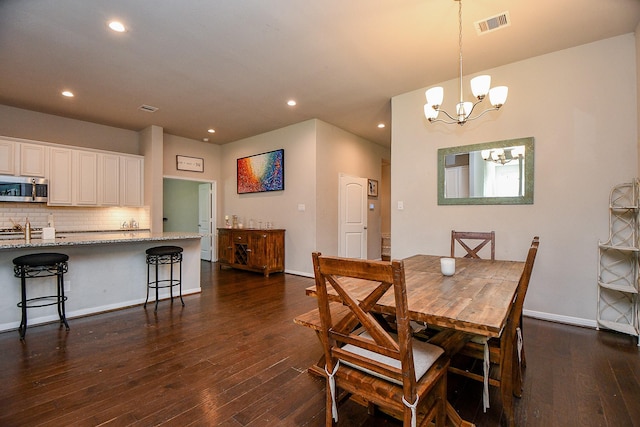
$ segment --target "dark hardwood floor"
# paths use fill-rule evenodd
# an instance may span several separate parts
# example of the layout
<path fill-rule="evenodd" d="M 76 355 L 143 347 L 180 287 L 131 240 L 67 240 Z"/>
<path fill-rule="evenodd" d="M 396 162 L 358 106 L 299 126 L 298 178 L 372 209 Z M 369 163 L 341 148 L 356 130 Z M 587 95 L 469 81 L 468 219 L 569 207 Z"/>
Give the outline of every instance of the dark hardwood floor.
<path fill-rule="evenodd" d="M 146 310 L 139 306 L 89 317 L 71 319 L 69 333 L 54 324 L 30 327 L 22 344 L 17 331 L 0 333 L 0 426 L 154 426 L 324 426 L 324 381 L 305 372 L 322 354 L 314 332 L 294 324 L 293 317 L 314 307 L 316 301 L 305 295 L 304 288 L 313 284 L 312 279 L 278 273 L 265 278 L 257 274 L 226 269 L 220 271 L 216 265 L 202 262 L 202 294 L 185 296 L 186 307 L 161 300 L 156 316 L 152 305 Z M 518 426 L 640 426 L 640 353 L 634 338 L 624 335 L 563 325 L 526 318 L 524 323 L 527 360 L 523 397 L 515 400 Z M 498 426 L 502 413 L 499 395 L 492 389 L 490 410 L 482 412 L 480 382 L 450 378 L 449 399 L 462 416 L 480 426 Z M 350 402 L 340 409 L 340 426 L 396 426 L 401 424 L 385 417 L 368 417 L 364 408 Z"/>

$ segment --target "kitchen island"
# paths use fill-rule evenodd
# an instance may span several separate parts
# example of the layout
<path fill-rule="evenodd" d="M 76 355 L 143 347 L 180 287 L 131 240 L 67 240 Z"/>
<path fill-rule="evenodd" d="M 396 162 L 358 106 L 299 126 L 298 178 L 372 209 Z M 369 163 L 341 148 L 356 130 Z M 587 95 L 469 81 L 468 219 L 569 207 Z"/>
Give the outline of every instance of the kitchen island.
<path fill-rule="evenodd" d="M 0 284 L 3 296 L 0 300 L 0 331 L 16 329 L 20 322 L 20 310 L 16 305 L 20 300 L 20 281 L 14 276 L 12 260 L 17 256 L 43 252 L 65 253 L 69 256 L 68 271 L 65 275 L 66 314 L 68 319 L 144 303 L 146 297 L 147 269 L 145 251 L 151 247 L 163 245 L 179 246 L 184 249 L 182 267 L 182 296 L 200 292 L 200 233 L 151 233 L 147 231 L 121 232 L 103 232 L 59 233 L 52 240 L 32 239 L 29 244 L 24 239 L 0 240 Z M 50 277 L 28 280 L 27 287 L 28 298 L 55 293 L 55 279 Z M 29 326 L 58 320 L 56 306 L 29 309 Z M 169 289 L 160 289 L 160 299 L 169 298 Z M 161 311 L 164 307 L 162 301 L 157 309 Z M 174 287 L 174 297 L 178 290 Z M 152 293 L 150 300 L 156 299 Z M 73 322 L 69 323 L 73 331 Z"/>

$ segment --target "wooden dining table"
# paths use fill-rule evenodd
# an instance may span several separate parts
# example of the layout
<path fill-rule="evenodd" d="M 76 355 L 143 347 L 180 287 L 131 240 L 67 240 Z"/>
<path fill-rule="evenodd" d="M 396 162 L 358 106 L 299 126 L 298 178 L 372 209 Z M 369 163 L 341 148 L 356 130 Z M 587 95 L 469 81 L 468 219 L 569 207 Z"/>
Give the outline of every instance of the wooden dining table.
<path fill-rule="evenodd" d="M 506 324 L 509 311 L 516 294 L 517 287 L 526 262 L 514 261 L 455 258 L 455 273 L 451 276 L 442 275 L 440 264 L 442 256 L 428 255 L 415 255 L 403 260 L 404 264 L 408 306 L 411 319 L 432 326 L 457 330 L 490 338 L 499 337 Z M 390 289 L 376 304 L 375 311 L 384 314 L 395 314 L 394 290 Z M 354 285 L 349 291 L 356 298 L 367 296 L 374 284 L 369 285 L 364 279 L 347 279 Z M 513 392 L 512 385 L 509 381 L 502 381 L 501 386 L 501 393 L 504 402 L 513 402 L 512 398 L 504 398 Z M 513 408 L 503 404 L 507 418 L 513 417 Z M 307 295 L 316 296 L 316 285 L 306 288 Z M 328 285 L 329 298 L 338 301 L 336 292 Z M 458 415 L 449 404 L 448 413 L 450 420 Z M 453 423 L 457 425 L 473 425 L 458 418 Z"/>

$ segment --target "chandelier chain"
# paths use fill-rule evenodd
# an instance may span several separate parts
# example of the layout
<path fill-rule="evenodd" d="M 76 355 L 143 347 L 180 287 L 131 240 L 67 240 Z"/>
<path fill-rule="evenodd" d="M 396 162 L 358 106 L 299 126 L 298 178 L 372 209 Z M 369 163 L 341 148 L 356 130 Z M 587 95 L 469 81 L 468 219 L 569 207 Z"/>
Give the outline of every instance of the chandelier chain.
<path fill-rule="evenodd" d="M 462 41 L 462 33 L 463 29 L 462 22 L 462 0 L 457 0 L 459 3 L 459 9 L 458 13 L 459 23 L 459 69 L 460 67 L 459 74 L 459 85 L 460 103 L 462 106 L 463 100 L 464 102 L 463 95 L 462 77 L 463 75 L 463 64 Z"/>

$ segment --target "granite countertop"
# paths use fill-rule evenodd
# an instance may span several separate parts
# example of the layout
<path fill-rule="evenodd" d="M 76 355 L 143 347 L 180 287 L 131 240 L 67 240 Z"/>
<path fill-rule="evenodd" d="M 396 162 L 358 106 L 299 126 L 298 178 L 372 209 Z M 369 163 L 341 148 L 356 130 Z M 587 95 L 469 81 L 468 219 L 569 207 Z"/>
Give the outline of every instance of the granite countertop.
<path fill-rule="evenodd" d="M 32 238 L 30 243 L 26 243 L 25 238 L 6 240 L 0 240 L 0 250 L 5 249 L 18 249 L 25 248 L 85 245 L 138 242 L 174 240 L 193 239 L 199 239 L 203 236 L 197 233 L 189 232 L 175 232 L 153 233 L 146 231 L 111 231 L 109 232 L 86 232 L 56 233 L 56 238 L 48 240 L 37 238 Z"/>

